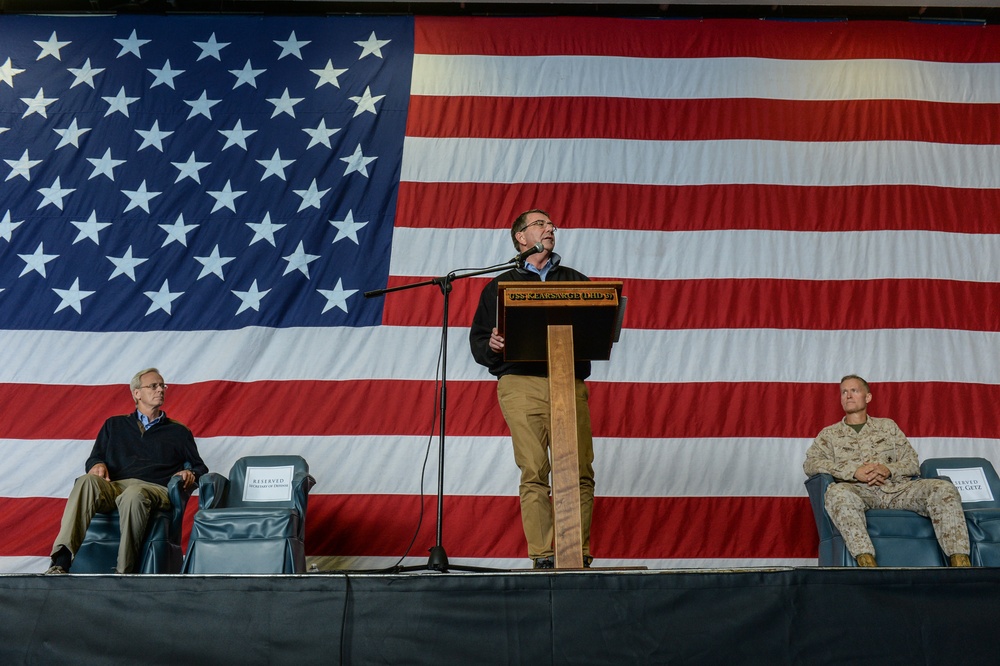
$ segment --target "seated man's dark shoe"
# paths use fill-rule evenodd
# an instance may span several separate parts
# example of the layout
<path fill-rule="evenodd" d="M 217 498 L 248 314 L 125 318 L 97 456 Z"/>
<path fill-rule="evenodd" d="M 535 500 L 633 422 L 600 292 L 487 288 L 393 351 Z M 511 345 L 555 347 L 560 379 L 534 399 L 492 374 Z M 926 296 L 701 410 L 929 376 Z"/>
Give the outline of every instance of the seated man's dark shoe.
<path fill-rule="evenodd" d="M 51 557 L 50 567 L 44 574 L 65 574 L 69 571 L 72 560 L 72 554 L 65 546 L 61 546 Z"/>
<path fill-rule="evenodd" d="M 541 558 L 535 558 L 533 562 L 533 569 L 554 569 L 554 561 L 552 557 L 543 557 Z"/>

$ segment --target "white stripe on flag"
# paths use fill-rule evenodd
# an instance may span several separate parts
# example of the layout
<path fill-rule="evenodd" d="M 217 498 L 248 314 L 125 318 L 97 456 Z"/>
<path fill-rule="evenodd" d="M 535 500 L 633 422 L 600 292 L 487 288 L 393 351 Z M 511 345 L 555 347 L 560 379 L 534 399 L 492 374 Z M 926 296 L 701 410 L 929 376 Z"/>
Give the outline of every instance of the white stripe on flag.
<path fill-rule="evenodd" d="M 414 354 L 414 349 L 436 350 L 441 332 L 437 327 L 382 327 L 353 329 L 245 329 L 234 331 L 131 333 L 104 334 L 104 344 L 90 346 L 86 356 L 75 352 L 89 334 L 46 331 L 0 332 L 0 381 L 7 383 L 120 385 L 135 372 L 126 359 L 147 358 L 150 349 L 170 349 L 168 360 L 158 366 L 171 382 L 184 384 L 214 380 L 247 381 L 278 380 L 433 380 L 436 376 L 437 353 Z M 1000 333 L 943 329 L 888 329 L 841 331 L 782 329 L 709 329 L 657 330 L 626 329 L 612 351 L 611 362 L 595 362 L 592 380 L 616 382 L 828 382 L 843 375 L 844 366 L 884 382 L 917 381 L 995 383 L 996 352 L 1000 347 Z M 486 369 L 474 362 L 468 349 L 468 328 L 450 328 L 449 380 L 490 381 Z M 32 350 L 25 358 L 12 358 L 11 349 Z M 255 350 L 254 359 L 245 358 L 248 347 Z"/>
<path fill-rule="evenodd" d="M 664 185 L 757 184 L 808 186 L 910 185 L 964 188 L 1000 188 L 1000 145 L 956 144 L 904 141 L 802 142 L 755 140 L 655 141 L 612 139 L 536 139 L 438 138 L 406 137 L 401 177 L 403 182 L 546 183 L 607 183 Z"/>
<path fill-rule="evenodd" d="M 598 437 L 594 439 L 598 497 L 678 497 L 805 496 L 802 462 L 812 438 L 620 438 Z M 199 450 L 209 469 L 227 476 L 233 463 L 242 456 L 294 452 L 309 461 L 311 474 L 317 479 L 314 494 L 418 494 L 425 452 L 431 447 L 424 482 L 424 495 L 434 495 L 437 485 L 437 436 L 368 436 L 197 437 Z M 445 492 L 449 495 L 476 496 L 516 496 L 519 475 L 513 461 L 509 437 L 481 437 L 449 436 L 446 443 Z M 75 478 L 84 473 L 83 466 L 93 444 L 92 440 L 35 441 L 29 440 L 0 440 L 0 455 L 7 460 L 45 459 L 49 474 L 28 466 L 0 478 L 0 495 L 7 497 L 66 497 Z M 994 458 L 1000 439 L 928 437 L 910 439 L 922 458 L 960 456 Z M 47 455 L 37 455 L 43 447 Z"/>
<path fill-rule="evenodd" d="M 722 230 L 665 232 L 571 228 L 558 231 L 556 251 L 566 259 L 567 264 L 591 276 L 668 280 L 687 279 L 760 278 L 811 280 L 851 280 L 920 278 L 983 282 L 1000 282 L 1000 262 L 992 260 L 1000 255 L 1000 235 L 935 232 L 918 230 L 829 232 L 753 230 Z M 444 276 L 459 266 L 489 266 L 505 260 L 515 253 L 508 234 L 501 230 L 397 228 L 394 233 L 390 274 L 404 276 Z M 572 224 L 587 224 L 584 219 Z"/>
<path fill-rule="evenodd" d="M 819 100 L 900 99 L 941 102 L 1000 103 L 1000 67 L 995 63 L 955 63 L 889 59 L 841 60 L 790 60 L 730 57 L 685 59 L 588 56 L 455 56 L 417 54 L 414 59 L 412 95 L 526 97 L 612 97 L 654 99 L 692 99 L 747 98 L 795 100 Z"/>

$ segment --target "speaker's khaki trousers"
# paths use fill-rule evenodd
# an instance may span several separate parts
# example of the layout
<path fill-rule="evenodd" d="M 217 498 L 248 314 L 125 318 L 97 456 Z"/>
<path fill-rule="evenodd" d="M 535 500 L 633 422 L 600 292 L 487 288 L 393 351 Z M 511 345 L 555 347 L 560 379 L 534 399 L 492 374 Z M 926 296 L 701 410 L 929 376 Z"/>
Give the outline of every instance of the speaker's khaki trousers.
<path fill-rule="evenodd" d="M 550 557 L 554 555 L 553 543 L 554 535 L 553 510 L 550 498 L 551 488 L 549 478 L 551 469 L 550 454 L 551 435 L 548 379 L 544 377 L 506 375 L 499 378 L 497 392 L 500 406 L 511 433 L 515 462 L 521 471 L 519 491 L 522 522 L 530 558 Z M 582 380 L 575 380 L 583 552 L 588 556 L 595 483 L 593 464 L 594 455 L 588 399 L 588 389 Z"/>

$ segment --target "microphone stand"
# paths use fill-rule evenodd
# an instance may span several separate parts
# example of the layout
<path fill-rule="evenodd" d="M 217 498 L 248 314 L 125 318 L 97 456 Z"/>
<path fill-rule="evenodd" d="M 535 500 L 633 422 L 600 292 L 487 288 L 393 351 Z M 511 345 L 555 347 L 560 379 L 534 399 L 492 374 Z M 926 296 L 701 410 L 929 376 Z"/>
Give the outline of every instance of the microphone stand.
<path fill-rule="evenodd" d="M 382 296 L 388 293 L 432 285 L 436 285 L 440 288 L 443 298 L 443 316 L 441 338 L 442 359 L 439 404 L 438 482 L 437 492 L 435 545 L 431 548 L 427 565 L 395 567 L 398 572 L 431 570 L 446 573 L 451 569 L 464 571 L 483 572 L 496 571 L 496 569 L 469 566 L 449 565 L 448 559 L 443 543 L 444 464 L 445 459 L 447 397 L 447 368 L 449 305 L 449 297 L 453 283 L 457 280 L 496 272 L 517 265 L 526 256 L 523 252 L 506 263 L 460 273 L 453 271 L 446 275 L 419 282 L 364 292 L 366 298 Z"/>

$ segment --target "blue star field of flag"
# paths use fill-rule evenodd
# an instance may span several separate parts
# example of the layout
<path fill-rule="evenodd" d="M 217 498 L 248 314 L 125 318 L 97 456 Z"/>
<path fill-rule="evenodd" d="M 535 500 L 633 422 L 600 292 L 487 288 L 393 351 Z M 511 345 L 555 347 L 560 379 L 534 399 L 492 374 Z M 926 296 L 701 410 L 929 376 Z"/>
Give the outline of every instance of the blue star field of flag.
<path fill-rule="evenodd" d="M 96 331 L 215 330 L 260 326 L 369 326 L 381 320 L 381 299 L 364 300 L 362 291 L 386 286 L 413 55 L 413 21 L 408 18 L 318 17 L 76 17 L 0 16 L 0 328 Z"/>

